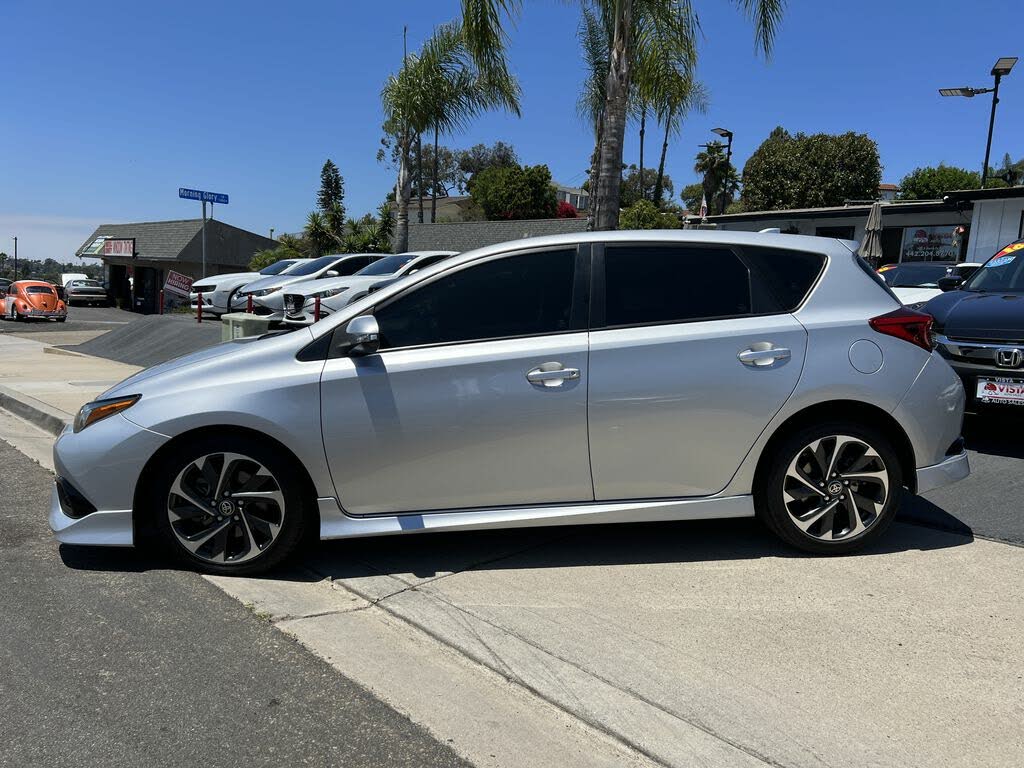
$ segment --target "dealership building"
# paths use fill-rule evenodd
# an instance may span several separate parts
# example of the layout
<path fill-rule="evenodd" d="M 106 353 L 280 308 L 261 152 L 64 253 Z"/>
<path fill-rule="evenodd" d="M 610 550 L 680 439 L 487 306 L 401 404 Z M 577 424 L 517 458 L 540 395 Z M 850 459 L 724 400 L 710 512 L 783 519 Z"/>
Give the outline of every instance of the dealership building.
<path fill-rule="evenodd" d="M 205 265 L 203 254 L 203 219 L 100 225 L 76 252 L 76 256 L 100 258 L 103 262 L 110 301 L 145 314 L 157 312 L 160 305 L 160 292 L 171 277 L 171 286 L 186 284 L 179 276 L 193 280 L 208 275 L 230 272 L 247 271 L 249 262 L 257 251 L 275 248 L 278 244 L 270 238 L 212 219 L 205 221 Z"/>
<path fill-rule="evenodd" d="M 952 191 L 939 200 L 909 201 L 881 200 L 883 264 L 910 261 L 934 260 L 984 261 L 1005 244 L 1024 237 L 1024 186 L 997 189 Z M 863 240 L 865 225 L 873 202 L 865 201 L 835 207 L 737 213 L 707 217 L 707 221 L 723 231 L 758 231 L 775 227 L 784 233 L 830 237 L 858 241 Z"/>

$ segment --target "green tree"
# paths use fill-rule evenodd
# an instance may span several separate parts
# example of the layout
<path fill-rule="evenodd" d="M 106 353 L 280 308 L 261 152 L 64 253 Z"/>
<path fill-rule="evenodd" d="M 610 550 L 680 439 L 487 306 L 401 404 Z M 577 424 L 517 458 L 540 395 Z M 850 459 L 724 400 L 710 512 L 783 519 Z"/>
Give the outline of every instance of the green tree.
<path fill-rule="evenodd" d="M 796 208 L 838 206 L 851 199 L 875 200 L 881 177 L 881 166 L 877 144 L 865 134 L 849 132 L 840 135 L 799 133 L 792 135 L 778 126 L 752 155 L 744 166 L 742 201 L 746 210 L 775 210 Z"/>
<path fill-rule="evenodd" d="M 680 197 L 686 210 L 692 214 L 698 212 L 703 194 L 703 184 L 699 182 L 684 186 L 680 193 Z"/>
<path fill-rule="evenodd" d="M 662 212 L 652 201 L 645 199 L 638 199 L 623 211 L 620 220 L 620 229 L 628 230 L 651 229 L 675 229 L 681 227 L 680 219 L 674 214 Z"/>
<path fill-rule="evenodd" d="M 321 185 L 317 197 L 318 208 L 324 213 L 339 211 L 344 217 L 344 181 L 336 164 L 332 160 L 327 159 L 321 169 Z"/>
<path fill-rule="evenodd" d="M 550 171 L 546 165 L 528 166 L 518 166 L 489 168 L 477 174 L 471 192 L 472 199 L 483 211 L 488 220 L 555 218 L 557 211 L 557 201 Z"/>
<path fill-rule="evenodd" d="M 637 165 L 630 165 L 625 170 L 622 181 L 620 197 L 623 208 L 628 208 L 641 199 L 654 201 L 658 178 L 658 172 L 652 168 L 644 169 L 642 175 L 643 182 L 641 184 L 641 172 Z M 661 181 L 663 190 L 666 190 L 670 198 L 674 192 L 674 186 L 670 177 L 663 175 Z"/>
<path fill-rule="evenodd" d="M 492 168 L 518 166 L 520 163 L 513 146 L 497 140 L 491 147 L 481 143 L 473 146 L 466 150 L 462 150 L 457 153 L 459 169 L 462 174 L 462 180 L 460 184 L 460 191 L 470 192 L 474 177 L 483 171 Z"/>
<path fill-rule="evenodd" d="M 730 202 L 733 194 L 739 189 L 739 178 L 731 162 L 727 159 L 726 148 L 721 142 L 714 141 L 709 143 L 704 151 L 697 154 L 695 161 L 694 170 L 702 176 L 702 193 L 706 198 L 709 211 L 724 212 L 722 198 L 723 190 L 725 194 L 725 207 Z"/>
<path fill-rule="evenodd" d="M 594 194 L 591 199 L 593 210 L 593 225 L 597 230 L 614 229 L 618 223 L 623 147 L 628 111 L 634 49 L 653 39 L 665 51 L 672 51 L 673 56 L 695 59 L 697 28 L 697 19 L 688 0 L 594 0 L 611 30 L 604 104 L 596 133 L 596 177 L 592 175 Z M 506 74 L 505 51 L 506 36 L 502 28 L 503 15 L 518 14 L 521 4 L 520 0 L 463 0 L 463 25 L 468 49 L 482 70 L 492 76 Z M 776 31 L 781 21 L 784 0 L 734 0 L 753 22 L 756 40 L 766 55 L 770 52 Z"/>
<path fill-rule="evenodd" d="M 980 188 L 980 173 L 941 163 L 937 166 L 916 168 L 902 179 L 899 184 L 900 189 L 899 198 L 905 200 L 941 199 L 944 193 L 955 190 Z"/>

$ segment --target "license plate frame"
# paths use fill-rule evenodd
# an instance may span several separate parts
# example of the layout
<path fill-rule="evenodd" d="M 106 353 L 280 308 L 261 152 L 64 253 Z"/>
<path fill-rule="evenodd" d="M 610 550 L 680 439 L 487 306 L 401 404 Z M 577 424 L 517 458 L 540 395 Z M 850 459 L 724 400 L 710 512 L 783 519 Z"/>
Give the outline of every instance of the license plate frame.
<path fill-rule="evenodd" d="M 978 401 L 987 404 L 1019 406 L 1024 406 L 1024 379 L 1008 377 L 978 377 L 975 386 L 975 396 Z"/>

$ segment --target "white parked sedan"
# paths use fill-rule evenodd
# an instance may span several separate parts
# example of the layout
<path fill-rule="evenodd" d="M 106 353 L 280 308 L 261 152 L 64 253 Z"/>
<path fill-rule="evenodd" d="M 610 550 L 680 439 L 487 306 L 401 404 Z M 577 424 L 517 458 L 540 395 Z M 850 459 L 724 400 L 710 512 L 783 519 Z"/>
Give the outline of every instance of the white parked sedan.
<path fill-rule="evenodd" d="M 364 296 L 446 258 L 456 255 L 456 251 L 413 251 L 385 257 L 349 277 L 295 284 L 288 287 L 284 294 L 285 323 L 292 325 L 308 325 L 316 320 L 316 301 L 320 298 L 320 318 L 326 317 Z"/>
<path fill-rule="evenodd" d="M 381 254 L 359 254 L 336 254 L 322 256 L 298 267 L 286 274 L 275 277 L 264 278 L 247 285 L 238 292 L 235 305 L 239 310 L 244 309 L 249 296 L 253 297 L 253 309 L 256 314 L 268 316 L 271 322 L 284 319 L 283 296 L 283 288 L 295 284 L 341 277 L 354 274 L 381 258 Z"/>
<path fill-rule="evenodd" d="M 246 285 L 262 278 L 285 274 L 300 265 L 311 261 L 311 259 L 283 259 L 272 264 L 257 272 L 244 272 L 213 275 L 200 279 L 193 284 L 190 295 L 191 307 L 194 312 L 198 311 L 200 294 L 202 294 L 203 313 L 217 316 L 231 311 L 232 300 L 239 290 Z"/>
<path fill-rule="evenodd" d="M 931 262 L 906 262 L 882 266 L 878 272 L 902 303 L 912 309 L 918 310 L 931 299 L 943 292 L 938 281 L 945 277 L 960 277 L 966 280 L 982 265 L 978 263 L 958 263 L 950 261 L 933 261 Z"/>

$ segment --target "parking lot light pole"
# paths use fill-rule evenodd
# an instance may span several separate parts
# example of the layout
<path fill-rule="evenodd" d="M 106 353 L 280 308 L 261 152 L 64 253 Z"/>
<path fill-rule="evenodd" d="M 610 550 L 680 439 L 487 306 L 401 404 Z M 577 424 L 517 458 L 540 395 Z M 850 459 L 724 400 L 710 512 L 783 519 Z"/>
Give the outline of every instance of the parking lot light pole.
<path fill-rule="evenodd" d="M 731 150 L 733 139 L 733 132 L 720 127 L 716 127 L 711 131 L 727 140 L 726 177 L 724 180 L 723 187 L 721 194 L 720 213 L 725 214 L 726 210 L 726 206 L 728 183 L 728 172 L 731 167 Z"/>
<path fill-rule="evenodd" d="M 18 237 L 14 235 L 13 239 L 14 243 L 14 280 L 17 281 L 18 277 Z"/>
<path fill-rule="evenodd" d="M 990 88 L 976 88 L 970 87 L 944 88 L 939 90 L 940 95 L 946 97 L 960 96 L 968 98 L 972 98 L 977 95 L 992 93 L 992 99 L 985 154 L 981 179 L 981 188 L 984 189 L 987 181 L 991 147 L 998 96 L 999 86 L 1003 76 L 1008 75 L 1018 60 L 1018 57 L 1001 57 L 995 64 L 990 73 L 994 80 L 994 86 Z"/>

